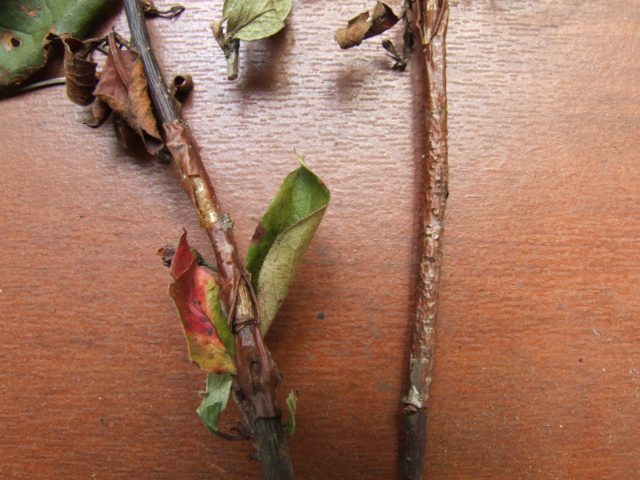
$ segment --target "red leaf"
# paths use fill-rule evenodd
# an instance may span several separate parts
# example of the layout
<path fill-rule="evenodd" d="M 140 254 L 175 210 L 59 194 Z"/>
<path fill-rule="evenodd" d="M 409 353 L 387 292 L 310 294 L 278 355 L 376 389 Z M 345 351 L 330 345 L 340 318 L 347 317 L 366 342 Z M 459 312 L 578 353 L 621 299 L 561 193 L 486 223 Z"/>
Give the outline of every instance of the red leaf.
<path fill-rule="evenodd" d="M 227 339 L 230 332 L 226 331 L 226 321 L 217 303 L 217 294 L 219 290 L 214 273 L 206 267 L 199 266 L 188 244 L 185 232 L 182 236 L 171 263 L 170 272 L 175 281 L 170 287 L 170 293 L 176 305 L 184 328 L 184 332 L 188 342 L 190 357 L 202 370 L 213 373 L 235 373 L 235 365 L 229 350 L 230 344 L 224 344 L 220 337 Z"/>

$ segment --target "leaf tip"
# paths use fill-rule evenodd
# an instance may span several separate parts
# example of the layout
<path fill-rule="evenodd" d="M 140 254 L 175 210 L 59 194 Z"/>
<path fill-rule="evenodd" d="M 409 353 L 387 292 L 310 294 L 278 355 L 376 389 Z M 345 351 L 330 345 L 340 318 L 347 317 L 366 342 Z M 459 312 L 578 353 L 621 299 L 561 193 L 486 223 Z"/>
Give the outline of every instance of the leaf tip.
<path fill-rule="evenodd" d="M 308 168 L 305 163 L 305 159 L 304 155 L 297 153 L 297 152 L 294 148 L 294 157 L 300 166 L 308 169 Z"/>

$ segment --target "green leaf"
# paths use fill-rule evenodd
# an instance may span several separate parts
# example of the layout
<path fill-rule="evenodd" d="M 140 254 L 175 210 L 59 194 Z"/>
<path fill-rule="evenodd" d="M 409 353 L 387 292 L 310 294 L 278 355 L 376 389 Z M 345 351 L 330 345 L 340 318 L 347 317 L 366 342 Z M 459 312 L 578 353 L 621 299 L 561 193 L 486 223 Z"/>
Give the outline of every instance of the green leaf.
<path fill-rule="evenodd" d="M 260 328 L 263 335 L 267 332 L 292 283 L 296 269 L 303 254 L 321 221 L 330 200 L 329 190 L 311 170 L 303 165 L 286 177 L 277 194 L 258 225 L 248 249 L 246 266 L 252 277 L 252 282 L 257 294 L 261 318 Z"/>
<path fill-rule="evenodd" d="M 18 86 L 27 78 L 45 65 L 50 51 L 48 35 L 53 32 L 58 35 L 69 34 L 77 38 L 85 34 L 92 21 L 99 14 L 103 7 L 112 3 L 108 0 L 3 0 L 0 10 L 0 91 Z"/>
<path fill-rule="evenodd" d="M 295 432 L 296 425 L 295 418 L 297 408 L 298 394 L 293 390 L 291 390 L 288 395 L 286 399 L 286 404 L 289 413 L 288 418 L 285 425 L 285 429 L 291 437 Z"/>
<path fill-rule="evenodd" d="M 219 417 L 226 407 L 231 389 L 233 378 L 231 374 L 213 374 L 211 373 L 207 375 L 206 391 L 205 395 L 200 405 L 197 410 L 197 413 L 201 419 L 213 433 L 218 432 L 218 425 Z"/>
<path fill-rule="evenodd" d="M 284 22 L 292 7 L 292 0 L 225 0 L 223 7 L 223 16 L 227 21 L 227 34 L 229 38 L 248 41 L 257 40 L 274 35 L 284 27 Z"/>

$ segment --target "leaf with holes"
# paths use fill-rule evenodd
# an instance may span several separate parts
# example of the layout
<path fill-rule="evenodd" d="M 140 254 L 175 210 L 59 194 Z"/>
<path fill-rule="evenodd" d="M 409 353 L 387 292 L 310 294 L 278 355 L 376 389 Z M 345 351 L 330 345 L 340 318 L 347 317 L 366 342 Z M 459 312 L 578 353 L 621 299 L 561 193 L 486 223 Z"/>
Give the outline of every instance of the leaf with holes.
<path fill-rule="evenodd" d="M 31 75 L 46 65 L 50 50 L 50 34 L 62 35 L 66 34 L 78 38 L 85 34 L 92 21 L 100 14 L 104 7 L 111 4 L 111 0 L 2 0 L 0 11 L 0 93 L 7 93 L 22 83 Z"/>
<path fill-rule="evenodd" d="M 286 177 L 277 194 L 262 218 L 252 238 L 247 255 L 247 269 L 252 275 L 252 282 L 257 294 L 261 320 L 261 331 L 264 335 L 269 328 L 290 288 L 297 267 L 304 252 L 320 223 L 329 203 L 330 197 L 329 191 L 322 181 L 306 166 L 302 165 Z"/>
<path fill-rule="evenodd" d="M 218 283 L 214 272 L 206 267 L 199 265 L 196 258 L 188 244 L 185 232 L 181 238 L 171 261 L 170 272 L 175 282 L 170 286 L 170 293 L 175 303 L 183 325 L 191 359 L 204 371 L 220 374 L 227 373 L 235 373 L 236 369 L 233 358 L 234 352 L 233 336 L 218 299 L 219 289 Z"/>

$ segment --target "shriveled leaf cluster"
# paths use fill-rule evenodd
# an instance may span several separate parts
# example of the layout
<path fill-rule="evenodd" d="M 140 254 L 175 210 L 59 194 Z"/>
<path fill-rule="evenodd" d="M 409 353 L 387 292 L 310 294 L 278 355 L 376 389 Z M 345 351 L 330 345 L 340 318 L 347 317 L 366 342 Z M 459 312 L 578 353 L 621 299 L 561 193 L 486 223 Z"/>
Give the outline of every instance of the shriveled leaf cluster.
<path fill-rule="evenodd" d="M 1 0 L 0 5 L 0 93 L 6 93 L 23 83 L 26 79 L 45 65 L 50 52 L 51 34 L 79 37 L 85 33 L 92 22 L 107 5 L 111 4 L 111 0 Z"/>
<path fill-rule="evenodd" d="M 116 34 L 112 32 L 106 41 L 109 47 L 107 59 L 101 72 L 96 72 L 97 66 L 92 57 L 93 51 L 100 45 L 104 43 L 106 39 L 90 39 L 84 42 L 68 36 L 61 37 L 65 48 L 64 64 L 68 98 L 80 105 L 91 105 L 92 117 L 86 123 L 92 127 L 100 126 L 113 114 L 114 125 L 121 141 L 126 145 L 129 137 L 133 134 L 139 138 L 148 152 L 153 155 L 158 154 L 164 145 L 153 109 L 148 90 L 148 83 L 140 54 L 134 50 L 122 48 Z M 176 91 L 191 85 L 190 78 L 181 77 L 181 84 L 176 86 Z"/>

